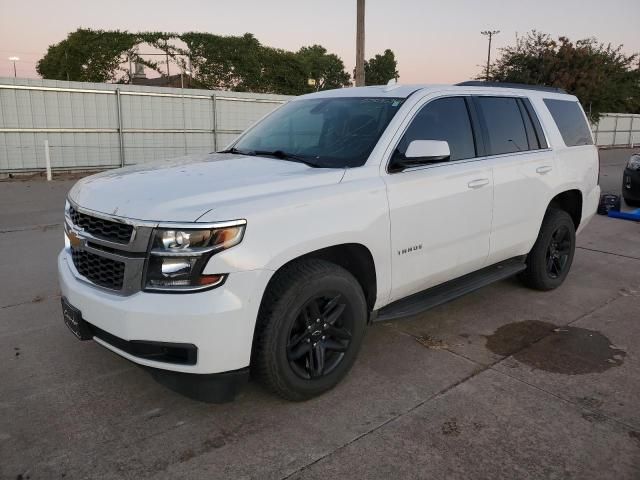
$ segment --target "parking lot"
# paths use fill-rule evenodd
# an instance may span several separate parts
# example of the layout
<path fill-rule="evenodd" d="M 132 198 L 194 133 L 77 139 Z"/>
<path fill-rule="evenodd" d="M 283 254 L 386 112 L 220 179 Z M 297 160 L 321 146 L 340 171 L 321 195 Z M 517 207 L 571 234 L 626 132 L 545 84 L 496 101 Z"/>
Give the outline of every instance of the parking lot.
<path fill-rule="evenodd" d="M 503 281 L 415 317 L 371 326 L 358 361 L 346 380 L 325 396 L 303 403 L 288 403 L 272 396 L 252 381 L 234 402 L 221 405 L 198 403 L 160 386 L 148 373 L 92 342 L 78 342 L 62 323 L 55 259 L 63 243 L 62 206 L 72 180 L 0 181 L 0 479 L 101 478 L 384 478 L 546 478 L 640 479 L 640 227 L 638 223 L 597 216 L 579 238 L 573 268 L 563 287 L 548 293 L 527 290 L 514 279 Z M 630 150 L 602 150 L 602 191 L 619 193 L 623 166 Z"/>

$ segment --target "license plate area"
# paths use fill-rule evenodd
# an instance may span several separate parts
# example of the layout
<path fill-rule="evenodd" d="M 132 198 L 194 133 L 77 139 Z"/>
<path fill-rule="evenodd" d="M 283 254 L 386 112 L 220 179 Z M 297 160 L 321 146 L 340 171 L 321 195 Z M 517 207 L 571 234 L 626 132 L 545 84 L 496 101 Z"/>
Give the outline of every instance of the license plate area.
<path fill-rule="evenodd" d="M 61 299 L 63 318 L 64 322 L 74 335 L 80 340 L 89 340 L 93 338 L 93 335 L 89 326 L 82 318 L 81 311 L 74 307 L 64 297 Z"/>

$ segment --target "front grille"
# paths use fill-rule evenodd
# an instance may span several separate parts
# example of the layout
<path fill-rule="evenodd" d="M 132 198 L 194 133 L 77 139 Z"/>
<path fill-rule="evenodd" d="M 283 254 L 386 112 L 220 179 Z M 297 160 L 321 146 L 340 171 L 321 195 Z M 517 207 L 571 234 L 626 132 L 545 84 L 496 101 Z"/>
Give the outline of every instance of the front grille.
<path fill-rule="evenodd" d="M 72 259 L 75 267 L 79 273 L 95 284 L 107 288 L 115 290 L 121 290 L 123 286 L 125 263 L 100 256 L 87 251 L 77 250 L 71 249 Z"/>
<path fill-rule="evenodd" d="M 92 216 L 78 212 L 73 206 L 69 206 L 69 215 L 73 224 L 81 228 L 88 233 L 98 238 L 122 244 L 128 244 L 131 238 L 134 226 L 126 224 L 107 220 Z"/>

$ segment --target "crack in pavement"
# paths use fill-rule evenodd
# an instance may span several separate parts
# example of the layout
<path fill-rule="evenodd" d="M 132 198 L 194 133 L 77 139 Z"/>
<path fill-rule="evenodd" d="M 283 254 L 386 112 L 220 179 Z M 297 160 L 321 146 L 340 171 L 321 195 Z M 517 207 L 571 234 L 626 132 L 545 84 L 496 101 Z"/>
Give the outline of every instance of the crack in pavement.
<path fill-rule="evenodd" d="M 60 227 L 64 224 L 60 222 L 61 223 L 54 223 L 38 225 L 32 225 L 19 227 L 15 227 L 7 229 L 0 229 L 0 234 L 9 233 L 13 233 L 29 231 L 40 230 L 45 231 L 56 228 Z"/>
<path fill-rule="evenodd" d="M 0 310 L 16 307 L 29 304 L 40 303 L 51 299 L 60 298 L 61 294 L 59 293 L 43 296 L 37 296 L 31 299 L 32 300 L 27 300 L 13 304 L 4 305 L 0 306 Z"/>
<path fill-rule="evenodd" d="M 640 260 L 640 257 L 625 255 L 617 253 L 600 250 L 586 247 L 576 246 L 576 249 L 580 249 L 603 254 L 612 255 L 620 257 L 625 258 L 636 260 Z"/>

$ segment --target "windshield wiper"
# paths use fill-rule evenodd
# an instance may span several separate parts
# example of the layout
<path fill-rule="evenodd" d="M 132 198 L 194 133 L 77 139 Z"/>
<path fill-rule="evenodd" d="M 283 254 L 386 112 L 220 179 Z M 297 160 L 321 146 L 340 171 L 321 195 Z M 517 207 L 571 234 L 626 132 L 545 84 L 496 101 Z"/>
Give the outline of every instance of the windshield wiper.
<path fill-rule="evenodd" d="M 280 150 L 275 150 L 271 151 L 265 150 L 255 150 L 249 153 L 258 156 L 271 156 L 280 159 L 289 161 L 293 161 L 302 163 L 314 168 L 322 168 L 322 166 L 309 160 L 308 158 L 297 155 Z"/>
<path fill-rule="evenodd" d="M 231 148 L 217 152 L 220 153 L 229 153 L 243 155 L 252 155 L 255 153 L 252 151 L 245 151 L 234 148 L 236 147 L 231 147 Z"/>
<path fill-rule="evenodd" d="M 275 150 L 271 151 L 267 150 L 240 150 L 234 147 L 218 152 L 220 153 L 228 153 L 251 156 L 269 156 L 284 160 L 303 163 L 314 168 L 322 168 L 323 166 L 313 162 L 305 157 L 283 151 L 284 150 Z"/>

